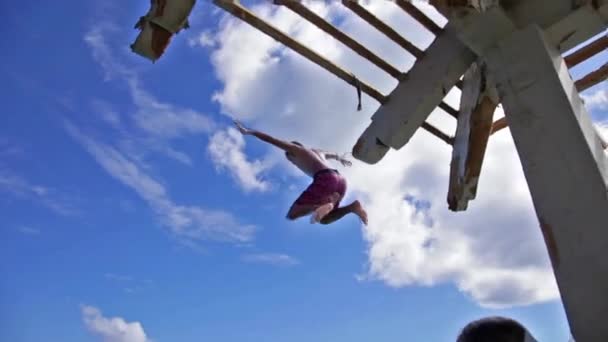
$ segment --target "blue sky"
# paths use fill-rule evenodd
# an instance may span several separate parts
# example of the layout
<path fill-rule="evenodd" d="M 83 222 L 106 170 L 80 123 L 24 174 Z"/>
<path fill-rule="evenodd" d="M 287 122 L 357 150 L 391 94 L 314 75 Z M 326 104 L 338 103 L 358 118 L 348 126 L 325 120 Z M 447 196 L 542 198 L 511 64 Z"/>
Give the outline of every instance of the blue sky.
<path fill-rule="evenodd" d="M 451 215 L 444 204 L 450 152 L 432 138 L 418 133 L 410 146 L 390 156 L 384 165 L 368 166 L 357 163 L 345 173 L 353 183 L 348 199 L 359 198 L 369 207 L 371 225 L 364 228 L 352 215 L 331 226 L 311 226 L 306 219 L 290 223 L 283 218 L 292 201 L 308 182 L 267 146 L 243 138 L 230 129 L 231 116 L 281 136 L 346 152 L 377 106 L 365 96 L 363 112 L 356 113 L 355 91 L 260 34 L 214 10 L 214 6 L 200 0 L 191 18 L 193 28 L 176 36 L 164 57 L 153 65 L 127 49 L 137 34 L 132 24 L 147 11 L 148 1 L 90 3 L 81 1 L 43 2 L 23 1 L 0 6 L 5 19 L 0 24 L 6 38 L 0 41 L 3 113 L 0 126 L 0 292 L 0 340 L 9 341 L 224 341 L 453 341 L 460 328 L 473 319 L 488 315 L 506 315 L 522 321 L 540 341 L 566 341 L 568 329 L 561 303 L 557 298 L 530 201 L 508 130 L 493 136 L 478 198 L 466 214 Z M 319 32 L 300 23 L 290 13 L 263 6 L 255 9 L 304 41 L 315 41 L 316 47 L 388 93 L 395 83 L 329 39 L 319 40 Z M 585 92 L 589 112 L 597 123 L 608 127 L 605 83 Z M 353 34 L 365 27 L 335 6 L 319 5 L 316 9 Z M 370 32 L 360 38 L 403 69 L 411 62 Z M 400 12 L 377 3 L 369 7 L 389 22 L 411 25 Z M 606 51 L 572 71 L 575 79 L 598 66 L 608 58 Z M 422 46 L 430 42 L 428 35 L 417 27 L 413 39 Z M 437 122 L 448 131 L 455 123 Z M 512 176 L 513 182 L 498 180 Z"/>

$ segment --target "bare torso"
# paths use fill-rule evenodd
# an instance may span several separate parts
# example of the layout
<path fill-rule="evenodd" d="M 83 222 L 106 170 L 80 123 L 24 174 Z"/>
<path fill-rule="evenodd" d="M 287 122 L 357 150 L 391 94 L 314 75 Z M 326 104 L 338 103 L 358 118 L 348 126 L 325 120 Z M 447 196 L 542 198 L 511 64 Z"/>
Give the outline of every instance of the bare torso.
<path fill-rule="evenodd" d="M 287 155 L 287 159 L 291 162 L 302 171 L 308 175 L 313 177 L 315 173 L 321 170 L 330 168 L 326 163 L 326 161 L 322 152 L 305 148 L 301 148 Z"/>

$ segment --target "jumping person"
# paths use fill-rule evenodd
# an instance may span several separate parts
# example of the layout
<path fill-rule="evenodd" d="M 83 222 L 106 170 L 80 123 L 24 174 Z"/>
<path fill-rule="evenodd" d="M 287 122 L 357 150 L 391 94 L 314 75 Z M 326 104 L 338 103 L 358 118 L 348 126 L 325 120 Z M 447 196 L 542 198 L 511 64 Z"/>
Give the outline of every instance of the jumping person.
<path fill-rule="evenodd" d="M 265 142 L 273 145 L 283 150 L 287 159 L 302 171 L 313 178 L 312 184 L 297 198 L 287 213 L 287 219 L 292 220 L 311 214 L 311 223 L 329 224 L 338 220 L 350 213 L 357 215 L 363 223 L 367 225 L 367 213 L 357 199 L 348 205 L 342 207 L 338 207 L 346 192 L 346 180 L 338 171 L 327 166 L 326 159 L 335 159 L 345 166 L 351 166 L 351 162 L 335 154 L 329 153 L 316 149 L 307 148 L 295 141 L 289 142 L 278 139 L 264 133 L 244 127 L 240 122 L 235 121 L 236 128 L 244 135 L 252 135 Z"/>

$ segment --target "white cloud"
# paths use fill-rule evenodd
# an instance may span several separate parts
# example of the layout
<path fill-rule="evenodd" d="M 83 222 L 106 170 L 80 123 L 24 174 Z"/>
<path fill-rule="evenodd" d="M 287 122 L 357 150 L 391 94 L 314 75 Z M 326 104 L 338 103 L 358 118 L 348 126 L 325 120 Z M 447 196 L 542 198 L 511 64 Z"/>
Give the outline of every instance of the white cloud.
<path fill-rule="evenodd" d="M 32 184 L 27 181 L 23 177 L 3 171 L 0 175 L 0 188 L 13 193 L 17 195 L 22 195 L 29 194 L 39 196 L 45 196 L 48 192 L 48 188 L 40 185 Z"/>
<path fill-rule="evenodd" d="M 108 273 L 104 274 L 104 277 L 110 280 L 122 282 L 128 281 L 132 281 L 133 279 L 133 277 L 128 275 L 124 275 L 111 273 Z"/>
<path fill-rule="evenodd" d="M 477 198 L 463 214 L 448 211 L 446 201 L 451 151 L 447 146 L 425 132 L 418 133 L 404 149 L 390 152 L 378 165 L 366 165 L 358 162 L 351 168 L 343 171 L 349 181 L 350 197 L 359 197 L 367 208 L 371 224 L 361 229 L 368 246 L 369 266 L 363 278 L 380 280 L 393 287 L 450 283 L 482 305 L 496 307 L 531 304 L 559 298 L 555 282 L 518 157 L 507 129 L 492 137 L 482 172 Z M 217 34 L 218 44 L 212 55 L 217 75 L 225 87 L 216 96 L 224 112 L 266 131 L 334 151 L 349 151 L 366 126 L 377 104 L 365 96 L 363 112 L 355 112 L 356 98 L 352 88 L 305 59 L 281 48 L 279 44 L 238 20 L 224 18 Z M 269 5 L 260 5 L 253 10 L 322 54 L 387 93 L 397 84 L 394 80 L 293 14 Z M 328 17 L 395 66 L 405 71 L 413 62 L 412 57 L 336 3 L 314 2 L 315 11 Z M 392 3 L 370 2 L 364 5 L 423 49 L 433 40 L 431 36 Z M 428 119 L 447 132 L 453 132 L 456 122 L 446 114 L 437 111 Z M 417 206 L 404 198 L 407 194 L 411 198 L 430 202 L 429 206 Z M 449 97 L 457 102 L 458 92 L 450 92 Z M 290 115 L 284 115 L 285 108 L 289 108 Z"/>
<path fill-rule="evenodd" d="M 599 89 L 598 89 L 593 92 L 588 94 L 586 93 L 582 94 L 582 97 L 586 106 L 590 110 L 608 110 L 608 87 L 605 86 Z"/>
<path fill-rule="evenodd" d="M 7 139 L 0 137 L 0 156 L 5 157 L 3 158 L 10 157 L 20 157 L 24 155 L 24 151 L 23 148 L 12 143 Z"/>
<path fill-rule="evenodd" d="M 285 254 L 269 253 L 259 253 L 257 254 L 248 254 L 243 256 L 242 260 L 246 262 L 251 263 L 267 264 L 275 266 L 280 266 L 285 267 L 298 265 L 300 261 L 290 256 Z"/>
<path fill-rule="evenodd" d="M 195 38 L 190 38 L 188 41 L 189 46 L 192 47 L 198 46 L 205 47 L 213 47 L 216 45 L 216 41 L 214 36 L 212 32 L 207 30 L 206 30 L 202 32 Z"/>
<path fill-rule="evenodd" d="M 242 224 L 230 213 L 220 210 L 214 210 L 192 205 L 188 206 L 175 203 L 170 197 L 166 188 L 162 181 L 151 176 L 147 171 L 149 167 L 146 162 L 146 156 L 153 152 L 161 153 L 170 158 L 188 165 L 192 165 L 192 159 L 185 153 L 171 146 L 171 141 L 185 136 L 213 132 L 214 122 L 208 117 L 195 110 L 160 101 L 146 89 L 136 69 L 128 66 L 109 43 L 109 37 L 118 31 L 111 26 L 101 25 L 87 32 L 84 39 L 90 48 L 93 56 L 104 71 L 108 80 L 118 80 L 124 84 L 136 110 L 126 115 L 119 115 L 110 104 L 100 100 L 93 100 L 93 108 L 101 114 L 102 119 L 116 130 L 121 137 L 115 145 L 106 144 L 85 135 L 74 125 L 66 123 L 67 132 L 82 145 L 109 174 L 136 192 L 155 212 L 163 225 L 169 228 L 178 242 L 199 249 L 198 240 L 211 240 L 241 243 L 251 241 L 254 235 L 255 226 Z"/>
<path fill-rule="evenodd" d="M 597 122 L 595 125 L 600 133 L 601 133 L 605 136 L 607 136 L 608 134 L 608 120 L 601 122 Z"/>
<path fill-rule="evenodd" d="M 94 28 L 86 33 L 84 39 L 91 50 L 93 57 L 102 68 L 105 73 L 106 80 L 119 80 L 127 86 L 128 93 L 135 108 L 135 112 L 122 116 L 114 110 L 110 104 L 102 100 L 97 99 L 93 101 L 93 107 L 101 116 L 103 120 L 117 130 L 122 133 L 124 140 L 131 144 L 131 148 L 137 149 L 139 154 L 145 155 L 150 151 L 159 152 L 172 159 L 188 165 L 192 165 L 192 160 L 187 154 L 172 147 L 170 142 L 174 139 L 193 134 L 208 133 L 214 129 L 214 123 L 209 117 L 191 108 L 184 108 L 168 103 L 159 100 L 145 88 L 135 68 L 127 65 L 118 58 L 114 50 L 108 42 L 107 36 L 114 34 L 118 31 L 109 25 L 102 25 Z M 128 123 L 132 123 L 135 129 L 127 130 Z"/>
<path fill-rule="evenodd" d="M 23 234 L 28 235 L 38 235 L 41 233 L 40 229 L 35 228 L 27 226 L 20 226 L 19 228 L 18 226 L 18 231 Z"/>
<path fill-rule="evenodd" d="M 92 51 L 93 57 L 96 62 L 100 64 L 104 73 L 104 79 L 108 81 L 118 76 L 123 77 L 133 77 L 134 75 L 133 71 L 118 61 L 113 54 L 112 50 L 106 41 L 106 36 L 107 32 L 113 32 L 117 29 L 111 25 L 105 24 L 101 24 L 88 31 L 84 38 L 85 42 L 88 44 Z"/>
<path fill-rule="evenodd" d="M 595 126 L 600 139 L 603 145 L 606 147 L 605 152 L 608 157 L 608 120 L 605 121 L 596 123 Z"/>
<path fill-rule="evenodd" d="M 265 191 L 269 189 L 270 183 L 259 179 L 261 173 L 265 170 L 266 166 L 259 160 L 249 161 L 243 151 L 245 144 L 243 136 L 234 128 L 229 128 L 226 130 L 215 133 L 210 139 L 208 147 L 208 152 L 213 162 L 218 170 L 228 169 L 233 177 L 245 191 Z"/>
<path fill-rule="evenodd" d="M 120 129 L 122 120 L 119 113 L 113 108 L 111 104 L 105 101 L 98 99 L 94 99 L 91 103 L 93 109 L 97 112 L 101 119 L 111 126 L 117 129 Z"/>
<path fill-rule="evenodd" d="M 145 280 L 141 280 L 129 275 L 110 273 L 105 273 L 104 276 L 108 281 L 113 283 L 113 285 L 120 287 L 125 292 L 130 294 L 135 293 L 150 287 L 153 283 L 153 281 L 147 279 Z"/>
<path fill-rule="evenodd" d="M 83 305 L 81 308 L 82 317 L 87 330 L 104 342 L 152 342 L 152 340 L 148 338 L 140 322 L 127 322 L 123 317 L 104 317 L 99 309 L 93 306 Z"/>
<path fill-rule="evenodd" d="M 101 167 L 113 177 L 136 192 L 156 213 L 164 225 L 168 227 L 173 234 L 180 239 L 192 239 L 196 240 L 209 239 L 220 241 L 244 242 L 253 240 L 254 226 L 242 224 L 228 212 L 208 209 L 197 206 L 185 206 L 174 203 L 170 198 L 164 185 L 143 171 L 142 167 L 135 161 L 115 148 L 96 141 L 82 134 L 79 129 L 70 123 L 66 123 L 66 128 L 70 135 L 84 147 L 94 158 Z"/>
<path fill-rule="evenodd" d="M 156 99 L 142 87 L 141 81 L 135 78 L 128 79 L 130 93 L 134 103 L 137 107 L 137 111 L 134 115 L 134 119 L 137 125 L 146 132 L 154 136 L 162 138 L 175 138 L 186 134 L 207 133 L 211 131 L 213 127 L 213 122 L 206 116 L 194 110 L 182 108 L 166 103 L 162 103 Z"/>
<path fill-rule="evenodd" d="M 9 171 L 0 169 L 0 191 L 5 191 L 18 198 L 30 200 L 43 205 L 58 214 L 66 216 L 74 215 L 78 212 L 66 198 L 66 196 L 58 193 L 55 189 L 31 182 L 22 176 L 13 173 Z"/>

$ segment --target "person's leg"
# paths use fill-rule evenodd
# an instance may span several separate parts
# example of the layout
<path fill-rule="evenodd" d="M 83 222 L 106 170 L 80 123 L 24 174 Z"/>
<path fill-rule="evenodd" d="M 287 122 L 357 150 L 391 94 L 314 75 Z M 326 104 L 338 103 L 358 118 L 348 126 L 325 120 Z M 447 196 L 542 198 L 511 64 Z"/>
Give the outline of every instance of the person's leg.
<path fill-rule="evenodd" d="M 313 178 L 313 182 L 309 186 L 294 202 L 292 206 L 289 210 L 286 217 L 290 220 L 294 220 L 313 213 L 318 217 L 319 221 L 326 214 L 333 209 L 333 206 L 327 210 L 327 203 L 333 203 L 337 204 L 340 198 L 340 194 L 336 193 L 331 188 L 331 183 L 328 183 L 328 175 L 326 174 Z M 323 207 L 318 214 L 314 212 L 322 206 Z"/>
<path fill-rule="evenodd" d="M 336 192 L 332 194 L 324 201 L 324 203 L 315 209 L 311 217 L 311 223 L 313 224 L 318 223 L 328 214 L 336 208 L 340 201 L 341 197 L 339 193 Z"/>
<path fill-rule="evenodd" d="M 356 200 L 347 206 L 339 207 L 339 205 L 346 192 L 347 187 L 346 180 L 340 175 L 334 175 L 332 186 L 332 188 L 337 191 L 338 199 L 332 209 L 332 210 L 321 216 L 318 221 L 322 224 L 330 224 L 340 219 L 349 213 L 353 213 L 357 215 L 366 226 L 367 224 L 367 214 L 358 200 Z"/>
<path fill-rule="evenodd" d="M 310 199 L 309 193 L 305 192 L 299 199 L 295 201 L 287 214 L 287 219 L 294 220 L 307 215 L 312 214 L 314 215 L 313 220 L 319 220 L 334 208 L 334 203 L 336 203 L 339 198 L 339 194 L 334 194 L 327 196 L 324 198 Z"/>
<path fill-rule="evenodd" d="M 319 205 L 304 204 L 300 204 L 294 203 L 289 210 L 286 216 L 287 219 L 291 220 L 295 220 L 301 217 L 306 216 L 314 212 L 314 210 L 318 208 Z"/>
<path fill-rule="evenodd" d="M 367 214 L 358 200 L 357 200 L 346 206 L 337 208 L 336 208 L 331 211 L 323 217 L 321 218 L 320 223 L 326 225 L 334 222 L 342 218 L 349 213 L 353 213 L 357 215 L 366 226 L 367 224 Z"/>

